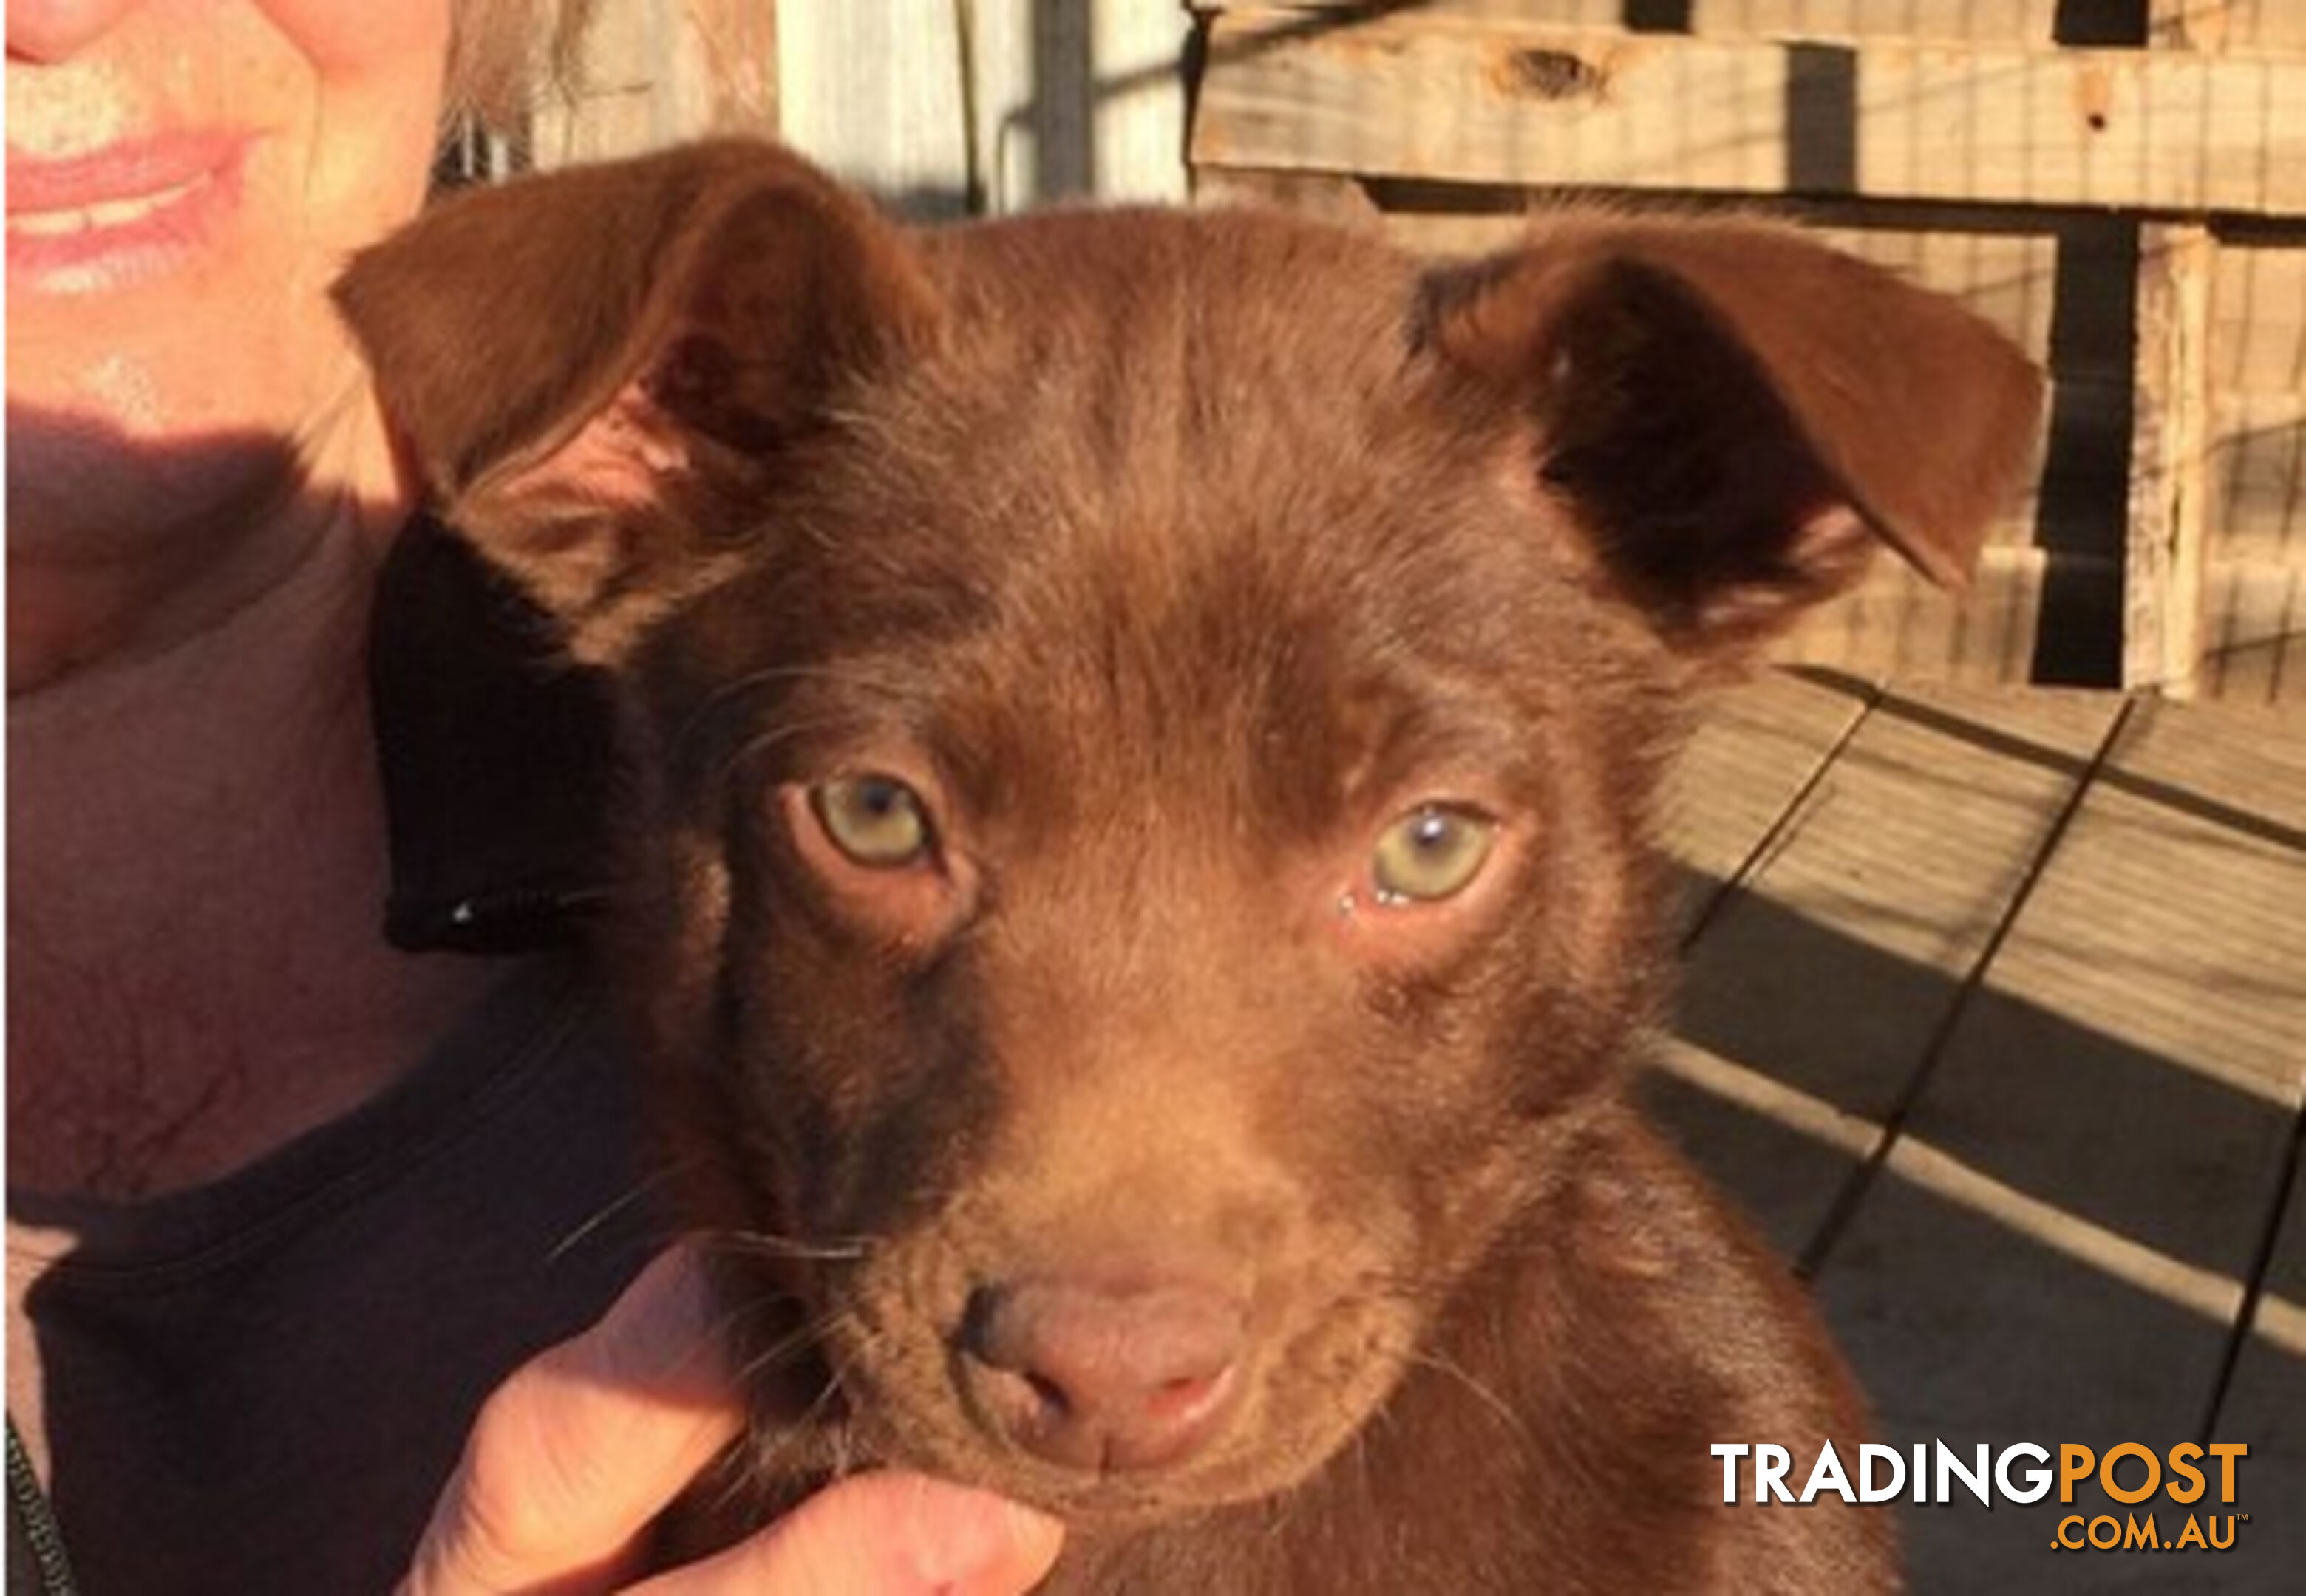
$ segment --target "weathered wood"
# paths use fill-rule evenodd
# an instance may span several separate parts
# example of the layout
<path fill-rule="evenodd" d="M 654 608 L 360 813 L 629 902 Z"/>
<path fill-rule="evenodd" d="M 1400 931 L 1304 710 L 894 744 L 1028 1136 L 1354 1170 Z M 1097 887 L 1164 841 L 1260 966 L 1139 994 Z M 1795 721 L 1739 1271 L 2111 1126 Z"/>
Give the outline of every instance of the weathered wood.
<path fill-rule="evenodd" d="M 2242 237 L 2220 247 L 2212 307 L 2213 441 L 2210 467 L 2218 511 L 2209 532 L 2205 576 L 2200 689 L 2227 701 L 2261 704 L 2296 701 L 2306 689 L 2306 245 Z"/>
<path fill-rule="evenodd" d="M 1716 914 L 1691 949 L 1674 1036 L 1662 1047 L 1652 1097 L 1702 1163 L 1744 1199 L 1781 1248 L 1797 1253 L 1813 1241 L 1861 1155 L 1775 1123 L 1752 1104 L 1724 1105 L 1720 1084 L 1761 1073 L 1781 1091 L 1862 1123 L 1881 1122 L 1905 1090 L 1932 1032 L 1954 1003 L 2102 738 L 2115 705 L 2102 696 L 1931 692 L 1891 696 L 1867 716 L 1781 833 L 1783 846 L 1750 875 L 1743 892 Z"/>
<path fill-rule="evenodd" d="M 1866 40 L 1897 38 L 1977 43 L 1989 41 L 2046 43 L 2052 38 L 2058 10 L 2057 0 L 1968 0 L 1951 5 L 1940 0 L 1885 5 L 1879 0 L 1695 0 L 1691 6 L 1691 30 L 1704 35 Z"/>
<path fill-rule="evenodd" d="M 2206 609 L 2208 614 L 2199 679 L 2201 694 L 2226 702 L 2267 706 L 2296 705 L 2306 685 L 2306 569 L 2294 565 L 2212 561 L 2206 576 Z"/>
<path fill-rule="evenodd" d="M 1902 5 L 1884 4 L 1882 0 L 1689 0 L 1687 31 L 1707 37 L 1900 38 L 1974 41 L 1994 40 L 2047 42 L 2052 37 L 2059 0 L 1909 0 Z M 1594 27 L 1618 26 L 1627 15 L 1626 0 L 1418 0 L 1419 7 L 1431 14 Z M 1371 0 L 1258 0 L 1262 8 L 1314 12 L 1368 9 Z M 1200 10 L 1255 9 L 1251 4 L 1195 2 Z"/>
<path fill-rule="evenodd" d="M 1760 851 L 1774 829 L 1835 755 L 1866 713 L 1872 695 L 1869 685 L 1853 680 L 1822 680 L 1776 670 L 1706 703 L 1669 781 L 1660 811 L 1663 844 L 1687 883 L 1680 912 L 1686 928 L 1763 862 Z"/>
<path fill-rule="evenodd" d="M 1187 193 L 1182 59 L 1191 18 L 1171 0 L 1098 0 L 1093 4 L 1046 5 L 1028 0 L 980 0 L 971 10 L 980 158 L 989 176 L 988 209 L 1000 214 L 1076 197 L 1169 202 Z"/>
<path fill-rule="evenodd" d="M 1938 589 L 1895 559 L 1883 557 L 1856 590 L 1815 611 L 1771 651 L 1778 662 L 1830 667 L 1875 677 L 1978 687 L 2020 685 L 2029 679 L 2036 646 L 2046 561 L 2039 550 L 2020 545 L 2029 536 L 2029 520 L 2015 516 L 2000 523 L 1967 592 L 1956 595 Z"/>
<path fill-rule="evenodd" d="M 2306 215 L 2306 58 L 2138 51 L 1920 46 L 1869 40 L 1862 50 L 1777 41 L 1726 41 L 1398 13 L 1354 17 L 1244 10 L 1216 20 L 1193 138 L 1194 159 L 1209 164 L 1373 173 L 1494 183 L 1561 183 L 1737 193 L 1797 192 L 1930 200 Z"/>
<path fill-rule="evenodd" d="M 542 98 L 530 119 L 529 155 L 540 168 L 627 155 L 716 132 L 775 132 L 774 0 L 605 0 L 594 9 L 567 93 Z"/>
<path fill-rule="evenodd" d="M 1185 148 L 1185 88 L 1181 61 L 1193 24 L 1184 6 L 1173 0 L 1093 0 L 1090 5 L 1094 150 L 1093 191 L 1099 199 L 1113 201 L 1174 202 L 1185 199 L 1189 189 Z"/>
<path fill-rule="evenodd" d="M 773 135 L 778 131 L 776 0 L 680 0 L 680 10 L 695 44 L 694 56 L 702 70 L 702 82 L 695 91 L 701 116 L 698 132 L 747 132 Z"/>
<path fill-rule="evenodd" d="M 2216 13 L 2224 47 L 2233 49 L 2306 49 L 2306 9 L 2293 0 L 2185 0 L 2190 8 Z"/>
<path fill-rule="evenodd" d="M 2223 236 L 2216 264 L 2212 308 L 2212 352 L 2214 380 L 2220 388 L 2273 395 L 2296 395 L 2306 391 L 2306 233 L 2285 243 L 2244 236 Z"/>
<path fill-rule="evenodd" d="M 972 143 L 967 111 L 966 64 L 957 8 L 944 0 L 889 0 L 886 4 L 856 4 L 850 0 L 779 0 L 777 95 L 782 133 L 793 145 L 843 177 L 915 216 L 953 217 L 969 210 L 973 191 Z"/>
<path fill-rule="evenodd" d="M 1211 167 L 1194 172 L 1192 201 L 1202 207 L 1271 206 L 1316 218 L 1371 230 L 1384 230 L 1388 222 L 1362 183 L 1349 175 L 1303 172 L 1280 173 Z"/>
<path fill-rule="evenodd" d="M 2212 558 L 2306 568 L 2306 387 L 2288 393 L 2216 391 L 2211 397 L 2210 461 L 2217 513 L 2209 536 Z"/>
<path fill-rule="evenodd" d="M 2191 694 L 2200 657 L 2204 569 L 2214 509 L 2209 377 L 2210 295 L 2216 246 L 2208 227 L 2197 222 L 2150 226 L 2143 231 L 2138 282 L 2136 372 L 2125 602 L 2123 685 L 2182 696 Z"/>
<path fill-rule="evenodd" d="M 1093 187 L 1090 42 L 1085 6 L 1038 7 L 1009 0 L 971 6 L 970 64 L 974 78 L 975 141 L 986 208 L 991 214 L 1008 214 L 1090 192 Z"/>
<path fill-rule="evenodd" d="M 1894 1435 L 2082 1440 L 2190 1437 L 2206 1413 L 2299 1109 L 2306 1028 L 2306 948 L 2294 933 L 2306 891 L 2306 848 L 2281 829 L 2299 807 L 2306 730 L 2269 735 L 2259 716 L 2142 703 L 1999 949 L 1877 1181 L 1818 1276 L 1817 1293 Z M 1907 1518 L 1916 1588 L 2041 1589 L 2051 1518 L 2020 1509 L 2007 1538 L 1997 1509 L 1991 1534 L 1938 1512 Z"/>
<path fill-rule="evenodd" d="M 964 7 L 942 0 L 893 0 L 865 6 L 848 0 L 782 0 L 785 120 L 791 139 L 843 174 L 930 217 L 974 208 L 998 215 L 1071 198 L 1165 201 L 1184 197 L 1183 53 L 1191 19 L 1170 0 L 1106 0 L 1055 6 L 1022 0 L 977 0 Z"/>
<path fill-rule="evenodd" d="M 1823 1199 L 1871 1152 L 1897 1090 L 1897 1061 L 1917 1058 L 1963 979 L 1979 978 L 1877 1177 L 1818 1275 L 1819 1299 L 1892 1441 L 2170 1443 L 2198 1434 L 2264 1231 L 2306 1080 L 2306 946 L 2294 933 L 2306 891 L 2306 722 L 2214 706 L 2140 702 L 2047 858 L 2045 816 L 2068 801 L 2116 705 L 2106 696 L 1885 696 L 1814 784 L 1803 772 L 1862 688 L 1776 679 L 1749 687 L 1693 749 L 1670 833 L 1685 858 L 1716 875 L 1762 832 L 1776 791 L 1808 789 L 1742 896 L 1696 942 L 1680 1024 L 1650 1092 L 1663 1118 L 1789 1251 L 1809 1240 Z M 2250 1341 L 2212 1437 L 2250 1443 L 2242 1503 L 2254 1524 L 2221 1567 L 2221 1589 L 2285 1589 L 2302 1542 L 2283 1512 L 2306 1475 L 2306 1185 L 2293 1192 Z M 2106 1510 L 2086 1495 L 2075 1506 L 1901 1509 L 1915 1590 L 2096 1590 L 2128 1566 L 2047 1554 L 2058 1515 Z M 1989 962 L 1979 962 L 2020 880 L 2038 861 L 2040 872 Z"/>

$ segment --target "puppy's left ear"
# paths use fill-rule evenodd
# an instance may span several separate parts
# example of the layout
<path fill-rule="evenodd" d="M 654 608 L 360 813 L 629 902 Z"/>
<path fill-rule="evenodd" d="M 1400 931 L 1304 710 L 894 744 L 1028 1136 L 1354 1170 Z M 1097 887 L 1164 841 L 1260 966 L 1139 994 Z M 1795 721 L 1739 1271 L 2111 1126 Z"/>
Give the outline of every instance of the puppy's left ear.
<path fill-rule="evenodd" d="M 1781 227 L 1754 222 L 1580 215 L 1559 219 L 1515 252 L 1428 277 L 1422 334 L 1449 366 L 1526 415 L 1542 485 L 1574 516 L 1608 584 L 1643 610 L 1671 647 L 1691 656 L 1728 653 L 1782 630 L 1806 607 L 1854 584 L 1879 538 L 1941 585 L 1965 581 L 1994 516 L 2020 485 L 2036 454 L 2042 387 L 2038 373 L 2003 337 L 1961 306 Z"/>
<path fill-rule="evenodd" d="M 598 663 L 618 659 L 654 619 L 744 562 L 810 442 L 830 429 L 846 391 L 895 364 L 932 334 L 941 309 L 918 254 L 868 204 L 787 150 L 732 139 L 520 179 L 450 198 L 354 260 L 334 288 L 336 301 L 444 518 L 558 620 L 571 653 Z"/>

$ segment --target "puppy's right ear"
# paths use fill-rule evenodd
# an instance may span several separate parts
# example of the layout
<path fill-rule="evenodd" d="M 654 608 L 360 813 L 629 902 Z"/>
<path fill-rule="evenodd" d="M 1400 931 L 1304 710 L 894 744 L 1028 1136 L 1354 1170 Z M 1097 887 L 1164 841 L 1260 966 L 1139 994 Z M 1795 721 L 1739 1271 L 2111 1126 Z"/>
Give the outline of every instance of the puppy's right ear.
<path fill-rule="evenodd" d="M 517 181 L 450 198 L 354 260 L 335 286 L 336 302 L 371 364 L 384 406 L 406 440 L 443 516 L 563 623 L 571 653 L 595 662 L 615 659 L 649 619 L 724 575 L 740 558 L 795 448 L 823 426 L 844 384 L 886 364 L 930 333 L 936 297 L 912 249 L 866 204 L 796 157 L 766 144 L 730 140 Z"/>

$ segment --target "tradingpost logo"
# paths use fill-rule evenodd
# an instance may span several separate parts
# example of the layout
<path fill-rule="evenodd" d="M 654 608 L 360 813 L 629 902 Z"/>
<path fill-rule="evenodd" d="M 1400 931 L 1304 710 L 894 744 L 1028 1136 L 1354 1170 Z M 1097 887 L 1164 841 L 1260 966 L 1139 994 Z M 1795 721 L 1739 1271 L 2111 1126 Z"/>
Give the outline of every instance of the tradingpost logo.
<path fill-rule="evenodd" d="M 1858 1447 L 1854 1476 L 1832 1442 L 1825 1443 L 1795 1487 L 1796 1462 L 1787 1447 L 1766 1443 L 1715 1443 L 1710 1450 L 1721 1464 L 1724 1504 L 1802 1506 L 1830 1494 L 1849 1503 L 1883 1504 L 1898 1500 L 1943 1505 L 1970 1497 L 1983 1506 L 2037 1504 L 2055 1489 L 2060 1505 L 2074 1506 L 2077 1488 L 2094 1483 L 2111 1502 L 2136 1511 L 2065 1514 L 2056 1523 L 2050 1549 L 2059 1552 L 2231 1550 L 2250 1517 L 2234 1511 L 2241 1467 L 2250 1450 L 2245 1443 L 2179 1444 L 2160 1452 L 2140 1442 L 2122 1442 L 2099 1453 L 2088 1445 L 2063 1442 L 2053 1450 L 2028 1441 L 1994 1451 L 1981 1442 L 1967 1455 L 1942 1440 L 1913 1444 L 1910 1460 L 1896 1447 L 1869 1442 Z"/>

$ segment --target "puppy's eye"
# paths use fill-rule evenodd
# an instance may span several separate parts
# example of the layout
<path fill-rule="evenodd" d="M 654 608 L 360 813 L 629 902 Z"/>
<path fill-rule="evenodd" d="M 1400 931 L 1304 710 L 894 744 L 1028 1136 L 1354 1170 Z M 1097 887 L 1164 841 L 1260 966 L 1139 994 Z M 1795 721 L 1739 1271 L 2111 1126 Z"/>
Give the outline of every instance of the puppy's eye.
<path fill-rule="evenodd" d="M 1477 875 L 1491 849 L 1496 824 L 1487 816 L 1466 808 L 1427 804 L 1394 821 L 1379 838 L 1372 863 L 1372 880 L 1380 903 L 1432 901 L 1446 899 L 1464 890 Z"/>
<path fill-rule="evenodd" d="M 932 836 L 923 803 L 911 788 L 890 777 L 870 774 L 833 780 L 810 789 L 810 804 L 827 837 L 850 860 L 867 868 L 893 869 L 918 863 L 928 854 Z"/>

